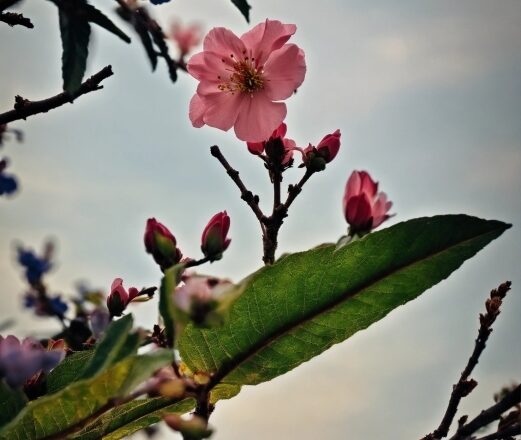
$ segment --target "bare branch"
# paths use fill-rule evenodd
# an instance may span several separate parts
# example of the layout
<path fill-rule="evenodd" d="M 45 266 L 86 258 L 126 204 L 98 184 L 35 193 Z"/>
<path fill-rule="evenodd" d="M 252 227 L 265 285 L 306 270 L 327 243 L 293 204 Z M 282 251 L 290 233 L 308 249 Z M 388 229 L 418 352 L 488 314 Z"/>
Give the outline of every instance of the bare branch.
<path fill-rule="evenodd" d="M 16 25 L 23 26 L 27 28 L 34 28 L 34 26 L 29 18 L 24 17 L 22 14 L 9 12 L 2 12 L 0 15 L 0 21 L 5 23 L 12 27 Z"/>
<path fill-rule="evenodd" d="M 492 325 L 499 314 L 502 301 L 511 286 L 511 282 L 507 281 L 491 291 L 490 298 L 486 300 L 486 314 L 480 314 L 480 326 L 478 336 L 475 341 L 474 349 L 462 373 L 458 382 L 454 385 L 445 414 L 439 426 L 436 430 L 422 438 L 421 440 L 438 440 L 447 436 L 451 425 L 456 415 L 459 403 L 465 397 L 470 394 L 477 384 L 475 380 L 469 378 L 473 370 L 478 363 L 479 358 L 486 346 L 486 343 L 492 331 Z"/>
<path fill-rule="evenodd" d="M 15 102 L 14 109 L 0 114 L 0 125 L 9 123 L 18 120 L 24 119 L 35 114 L 44 113 L 68 103 L 73 103 L 74 100 L 80 96 L 104 88 L 100 84 L 103 80 L 113 75 L 112 67 L 109 65 L 82 83 L 78 90 L 72 95 L 66 92 L 63 92 L 53 97 L 38 101 L 31 101 L 19 96 L 15 96 Z"/>

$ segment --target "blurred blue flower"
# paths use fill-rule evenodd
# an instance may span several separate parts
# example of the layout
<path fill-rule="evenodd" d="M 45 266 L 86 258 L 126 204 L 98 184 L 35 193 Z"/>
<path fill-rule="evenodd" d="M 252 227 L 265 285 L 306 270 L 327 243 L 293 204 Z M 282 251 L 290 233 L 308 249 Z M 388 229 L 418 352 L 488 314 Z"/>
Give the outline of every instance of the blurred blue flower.
<path fill-rule="evenodd" d="M 24 249 L 20 247 L 18 249 L 18 261 L 21 266 L 25 268 L 25 275 L 28 282 L 32 285 L 37 284 L 41 280 L 42 276 L 52 268 L 52 265 L 50 261 L 44 258 L 38 257 L 33 251 Z"/>
<path fill-rule="evenodd" d="M 0 196 L 4 195 L 8 195 L 14 193 L 18 186 L 16 178 L 14 176 L 4 173 L 4 171 L 8 164 L 7 159 L 2 159 L 0 162 Z"/>

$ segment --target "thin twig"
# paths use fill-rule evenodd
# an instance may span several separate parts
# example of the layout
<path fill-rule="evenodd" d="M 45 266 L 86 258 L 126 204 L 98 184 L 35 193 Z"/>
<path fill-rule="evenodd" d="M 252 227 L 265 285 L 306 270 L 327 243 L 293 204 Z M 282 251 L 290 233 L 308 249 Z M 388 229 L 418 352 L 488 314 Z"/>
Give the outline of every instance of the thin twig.
<path fill-rule="evenodd" d="M 15 101 L 14 109 L 0 114 L 0 125 L 9 123 L 18 120 L 24 119 L 35 114 L 44 113 L 68 103 L 72 103 L 77 98 L 83 95 L 104 88 L 100 84 L 103 80 L 113 75 L 112 67 L 109 65 L 83 82 L 79 88 L 75 93 L 71 94 L 67 92 L 63 92 L 53 97 L 38 101 L 32 101 L 25 99 L 20 96 L 16 96 Z"/>
<path fill-rule="evenodd" d="M 504 440 L 511 439 L 515 435 L 521 434 L 521 423 L 516 423 L 511 425 L 500 431 L 481 437 L 475 440 Z"/>
<path fill-rule="evenodd" d="M 446 437 L 456 415 L 459 403 L 465 397 L 470 394 L 477 384 L 475 380 L 469 378 L 473 370 L 478 363 L 479 358 L 486 346 L 486 343 L 492 331 L 491 327 L 500 312 L 500 307 L 503 299 L 511 286 L 511 282 L 507 281 L 491 291 L 490 298 L 486 300 L 486 314 L 480 314 L 480 326 L 473 351 L 462 373 L 458 382 L 454 385 L 445 414 L 438 428 L 431 433 L 422 438 L 421 440 L 438 440 Z"/>
<path fill-rule="evenodd" d="M 258 197 L 248 190 L 240 178 L 238 171 L 232 168 L 221 152 L 218 146 L 214 144 L 210 149 L 211 154 L 218 160 L 225 169 L 230 177 L 239 189 L 241 192 L 241 197 L 250 207 L 259 221 L 264 232 L 264 224 L 266 220 L 266 217 L 261 210 L 258 203 L 259 201 Z"/>
<path fill-rule="evenodd" d="M 469 422 L 459 427 L 457 431 L 449 440 L 465 440 L 472 434 L 491 423 L 500 418 L 503 413 L 504 413 L 521 402 L 521 385 L 519 385 L 509 392 L 499 401 L 488 409 L 482 411 L 479 415 Z"/>
<path fill-rule="evenodd" d="M 29 18 L 24 17 L 22 14 L 18 13 L 6 12 L 2 12 L 0 15 L 0 21 L 5 23 L 12 27 L 18 25 L 28 28 L 34 28 L 34 26 Z"/>

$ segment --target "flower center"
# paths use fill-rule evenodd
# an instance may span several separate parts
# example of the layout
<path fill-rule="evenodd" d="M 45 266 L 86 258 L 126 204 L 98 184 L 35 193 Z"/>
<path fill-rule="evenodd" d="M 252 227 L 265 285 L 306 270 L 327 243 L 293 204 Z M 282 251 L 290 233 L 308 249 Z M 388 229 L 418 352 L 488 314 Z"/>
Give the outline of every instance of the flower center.
<path fill-rule="evenodd" d="M 231 73 L 227 81 L 218 85 L 219 90 L 232 92 L 232 94 L 236 92 L 242 92 L 252 94 L 255 92 L 264 88 L 263 69 L 255 67 L 254 60 L 255 59 L 247 57 L 243 60 L 238 61 L 234 59 L 234 63 L 232 69 L 228 69 Z M 217 79 L 221 79 L 220 75 Z M 232 60 L 234 57 L 231 54 Z"/>

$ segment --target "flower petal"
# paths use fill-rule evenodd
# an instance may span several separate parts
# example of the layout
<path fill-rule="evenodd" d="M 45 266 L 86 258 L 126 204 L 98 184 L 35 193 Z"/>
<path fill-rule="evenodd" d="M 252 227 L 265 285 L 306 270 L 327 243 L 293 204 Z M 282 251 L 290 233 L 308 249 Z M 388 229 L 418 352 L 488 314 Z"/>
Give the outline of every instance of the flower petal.
<path fill-rule="evenodd" d="M 259 142 L 268 139 L 275 128 L 277 128 L 285 118 L 287 110 L 284 103 L 271 102 L 265 93 L 258 92 L 252 97 L 246 95 L 244 99 L 242 108 L 238 116 L 234 127 L 237 137 L 243 141 L 252 142 Z"/>
<path fill-rule="evenodd" d="M 244 44 L 234 33 L 227 29 L 222 27 L 215 27 L 206 36 L 204 40 L 203 47 L 204 52 L 213 52 L 227 58 L 232 56 L 237 59 L 242 58 L 245 52 L 246 48 Z"/>
<path fill-rule="evenodd" d="M 266 19 L 266 21 L 257 25 L 252 29 L 241 36 L 241 39 L 244 43 L 252 57 L 254 57 L 257 66 L 262 66 L 266 61 L 272 52 L 282 47 L 296 31 L 296 26 L 293 24 L 284 24 L 279 21 Z"/>
<path fill-rule="evenodd" d="M 244 103 L 251 98 L 240 93 L 219 92 L 214 94 L 204 96 L 203 101 L 206 108 L 203 117 L 204 123 L 210 126 L 226 131 L 230 129 L 235 124 L 239 113 L 243 107 Z"/>
<path fill-rule="evenodd" d="M 264 75 L 266 79 L 265 91 L 272 100 L 281 100 L 289 98 L 293 93 L 302 83 L 305 77 L 306 71 L 306 65 L 303 51 L 293 44 L 288 44 L 272 53 L 269 57 L 264 68 Z"/>
<path fill-rule="evenodd" d="M 190 102 L 189 113 L 189 117 L 194 127 L 199 128 L 205 125 L 203 117 L 206 108 L 204 103 L 202 99 L 199 95 L 195 94 L 192 98 Z"/>

